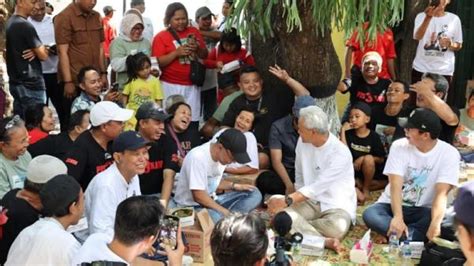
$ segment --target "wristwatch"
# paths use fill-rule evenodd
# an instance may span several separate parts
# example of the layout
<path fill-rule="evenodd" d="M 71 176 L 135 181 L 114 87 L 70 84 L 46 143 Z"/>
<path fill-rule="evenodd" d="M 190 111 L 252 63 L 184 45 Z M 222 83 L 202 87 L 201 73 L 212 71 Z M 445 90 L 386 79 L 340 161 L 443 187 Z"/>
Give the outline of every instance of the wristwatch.
<path fill-rule="evenodd" d="M 285 202 L 287 205 L 287 207 L 290 207 L 293 203 L 293 199 L 291 197 L 287 196 L 285 196 Z"/>

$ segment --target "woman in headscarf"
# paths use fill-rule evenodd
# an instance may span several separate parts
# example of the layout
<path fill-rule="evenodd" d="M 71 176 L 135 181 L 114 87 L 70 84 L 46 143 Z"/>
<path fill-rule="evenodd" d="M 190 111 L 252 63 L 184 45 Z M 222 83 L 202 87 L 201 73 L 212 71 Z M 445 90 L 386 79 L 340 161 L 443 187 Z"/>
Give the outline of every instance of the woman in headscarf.
<path fill-rule="evenodd" d="M 151 43 L 143 37 L 143 32 L 144 26 L 142 18 L 140 14 L 131 9 L 126 13 L 121 22 L 120 32 L 118 37 L 111 43 L 110 49 L 111 67 L 117 73 L 116 80 L 119 85 L 119 90 L 122 91 L 125 83 L 128 79 L 127 75 L 126 60 L 127 56 L 137 54 L 135 53 L 141 52 L 149 56 L 151 53 Z"/>

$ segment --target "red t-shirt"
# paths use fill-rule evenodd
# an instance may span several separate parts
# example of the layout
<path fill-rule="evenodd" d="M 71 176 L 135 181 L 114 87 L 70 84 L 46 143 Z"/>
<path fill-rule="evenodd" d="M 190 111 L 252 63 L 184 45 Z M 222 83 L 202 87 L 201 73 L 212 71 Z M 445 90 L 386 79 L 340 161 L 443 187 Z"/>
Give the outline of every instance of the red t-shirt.
<path fill-rule="evenodd" d="M 109 48 L 111 43 L 115 38 L 116 36 L 116 32 L 113 26 L 111 25 L 110 24 L 110 20 L 111 18 L 106 16 L 102 19 L 102 23 L 104 31 L 104 37 L 105 37 L 103 45 L 104 53 L 106 57 L 107 58 L 111 57 L 110 56 Z"/>
<path fill-rule="evenodd" d="M 383 34 L 379 33 L 377 35 L 375 43 L 367 39 L 368 37 L 367 35 L 363 50 L 361 50 L 360 44 L 357 38 L 358 31 L 356 31 L 352 34 L 351 38 L 346 42 L 346 47 L 353 47 L 353 64 L 359 67 L 361 67 L 363 55 L 368 52 L 375 51 L 379 53 L 383 60 L 381 72 L 379 73 L 379 77 L 387 79 L 391 79 L 390 73 L 388 71 L 388 59 L 392 59 L 396 58 L 396 53 L 395 49 L 393 33 L 388 27 Z M 367 27 L 367 24 L 364 26 Z"/>
<path fill-rule="evenodd" d="M 188 57 L 179 57 L 174 60 L 168 65 L 162 68 L 162 75 L 160 79 L 169 83 L 183 85 L 192 85 L 190 78 L 190 61 Z M 176 50 L 176 48 L 180 46 L 171 33 L 167 30 L 163 30 L 154 37 L 152 47 L 152 56 L 159 57 L 170 53 Z M 194 35 L 198 43 L 200 48 L 206 49 L 206 47 L 202 36 L 199 31 L 194 27 L 188 27 L 183 31 L 177 33 L 183 45 L 187 43 L 187 37 L 190 35 Z"/>
<path fill-rule="evenodd" d="M 211 50 L 206 60 L 204 60 L 204 65 L 208 68 L 216 68 L 216 64 L 218 61 L 222 61 L 225 65 L 226 64 L 235 60 L 239 60 L 241 61 L 246 65 L 251 65 L 255 66 L 255 62 L 253 57 L 245 48 L 241 48 L 238 52 L 235 53 L 221 52 L 218 51 L 219 47 L 216 47 Z"/>
<path fill-rule="evenodd" d="M 38 128 L 35 128 L 29 131 L 28 130 L 29 139 L 29 143 L 30 145 L 35 143 L 40 140 L 48 136 L 48 133 L 45 132 Z"/>

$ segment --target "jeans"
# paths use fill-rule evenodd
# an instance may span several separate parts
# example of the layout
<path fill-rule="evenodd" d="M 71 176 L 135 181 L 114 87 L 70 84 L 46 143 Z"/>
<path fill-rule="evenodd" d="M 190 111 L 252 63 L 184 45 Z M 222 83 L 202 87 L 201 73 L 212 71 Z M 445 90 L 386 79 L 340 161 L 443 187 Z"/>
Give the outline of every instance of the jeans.
<path fill-rule="evenodd" d="M 46 93 L 44 89 L 34 90 L 28 89 L 24 85 L 20 84 L 16 84 L 10 83 L 9 86 L 10 92 L 14 99 L 13 106 L 14 110 L 14 114 L 18 115 L 24 119 L 24 113 L 27 107 L 34 104 L 41 103 L 46 104 Z M 44 88 L 44 82 L 42 87 Z"/>
<path fill-rule="evenodd" d="M 423 207 L 416 207 L 402 206 L 403 219 L 408 228 L 408 231 L 413 241 L 424 241 L 426 238 L 426 234 L 431 222 L 431 208 Z M 366 225 L 373 230 L 382 235 L 387 235 L 393 215 L 390 204 L 386 203 L 376 203 L 364 210 L 363 219 Z M 402 239 L 406 236 L 402 235 Z"/>

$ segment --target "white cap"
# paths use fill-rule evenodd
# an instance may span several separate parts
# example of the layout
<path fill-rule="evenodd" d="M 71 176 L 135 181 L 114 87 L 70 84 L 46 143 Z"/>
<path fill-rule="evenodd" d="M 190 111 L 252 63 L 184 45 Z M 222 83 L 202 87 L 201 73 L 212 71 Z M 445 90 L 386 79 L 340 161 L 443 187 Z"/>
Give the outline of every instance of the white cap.
<path fill-rule="evenodd" d="M 116 103 L 109 101 L 101 101 L 93 106 L 90 113 L 90 119 L 92 126 L 97 126 L 101 125 L 110 121 L 121 121 L 123 122 L 129 120 L 133 114 L 133 110 L 126 109 L 119 107 Z"/>
<path fill-rule="evenodd" d="M 55 157 L 48 155 L 39 155 L 31 160 L 28 166 L 26 179 L 34 183 L 40 184 L 44 184 L 55 176 L 63 174 L 67 174 L 67 168 L 65 164 L 59 159 Z"/>

